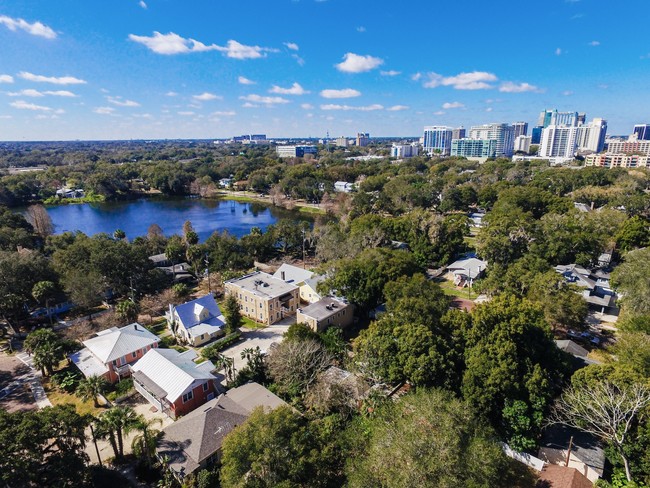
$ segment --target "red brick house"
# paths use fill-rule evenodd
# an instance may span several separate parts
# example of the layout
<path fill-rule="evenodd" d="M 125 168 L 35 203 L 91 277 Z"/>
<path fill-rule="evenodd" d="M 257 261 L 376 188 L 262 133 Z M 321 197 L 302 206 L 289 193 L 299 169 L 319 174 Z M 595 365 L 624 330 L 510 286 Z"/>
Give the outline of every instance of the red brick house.
<path fill-rule="evenodd" d="M 217 378 L 210 373 L 216 368 L 209 360 L 199 363 L 193 362 L 197 357 L 196 351 L 191 350 L 181 353 L 172 349 L 152 349 L 131 367 L 135 389 L 156 408 L 173 418 L 185 415 L 215 397 L 219 393 Z"/>
<path fill-rule="evenodd" d="M 138 323 L 134 323 L 121 328 L 114 327 L 100 332 L 94 337 L 83 342 L 85 348 L 71 355 L 70 358 L 86 377 L 97 376 L 104 376 L 110 383 L 114 383 L 130 375 L 129 365 L 134 363 L 144 356 L 151 348 L 157 348 L 160 340 L 157 336 Z"/>

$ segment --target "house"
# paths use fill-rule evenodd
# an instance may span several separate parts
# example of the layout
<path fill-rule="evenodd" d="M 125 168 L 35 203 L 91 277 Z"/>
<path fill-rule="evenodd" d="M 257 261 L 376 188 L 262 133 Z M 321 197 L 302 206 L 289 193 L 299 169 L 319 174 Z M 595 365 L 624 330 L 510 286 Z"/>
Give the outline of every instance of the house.
<path fill-rule="evenodd" d="M 483 212 L 475 212 L 469 214 L 469 217 L 472 222 L 471 226 L 478 228 L 482 228 L 483 226 L 483 218 L 487 215 Z"/>
<path fill-rule="evenodd" d="M 555 271 L 561 274 L 569 284 L 573 284 L 584 289 L 581 294 L 590 307 L 598 309 L 603 313 L 614 308 L 616 304 L 616 295 L 612 290 L 610 284 L 610 273 L 602 269 L 591 270 L 576 264 L 554 266 Z"/>
<path fill-rule="evenodd" d="M 224 188 L 228 188 L 232 186 L 234 182 L 234 179 L 232 178 L 221 178 L 218 183 L 219 187 Z"/>
<path fill-rule="evenodd" d="M 353 306 L 341 300 L 330 297 L 324 297 L 322 299 L 303 308 L 298 308 L 296 317 L 297 323 L 305 323 L 315 332 L 324 332 L 329 326 L 334 326 L 342 328 L 346 327 L 353 323 Z"/>
<path fill-rule="evenodd" d="M 82 189 L 75 189 L 63 188 L 56 191 L 56 196 L 60 198 L 65 198 L 74 199 L 81 198 L 85 197 L 85 191 Z"/>
<path fill-rule="evenodd" d="M 225 318 L 211 293 L 204 296 L 177 306 L 169 305 L 169 309 L 165 314 L 170 328 L 179 339 L 195 347 L 200 346 L 220 336 L 224 335 L 225 331 Z"/>
<path fill-rule="evenodd" d="M 172 276 L 175 282 L 190 280 L 194 278 L 193 274 L 191 272 L 191 266 L 185 262 L 174 264 L 168 259 L 165 253 L 149 256 L 149 260 L 152 261 L 155 267 L 161 270 L 166 274 Z"/>
<path fill-rule="evenodd" d="M 551 464 L 545 464 L 543 469 L 539 474 L 539 479 L 536 488 L 593 488 L 593 483 L 575 468 Z"/>
<path fill-rule="evenodd" d="M 453 281 L 456 286 L 471 286 L 473 280 L 479 277 L 484 272 L 487 267 L 487 262 L 471 256 L 456 261 L 453 263 L 447 266 L 447 271 L 453 275 Z"/>
<path fill-rule="evenodd" d="M 130 375 L 129 365 L 134 363 L 144 356 L 150 350 L 158 347 L 160 339 L 137 322 L 121 328 L 114 327 L 100 332 L 94 337 L 83 342 L 85 348 L 70 355 L 72 361 L 86 377 L 97 376 L 104 376 L 110 383 L 114 383 L 125 377 Z"/>
<path fill-rule="evenodd" d="M 299 305 L 299 287 L 291 283 L 288 283 L 269 274 L 258 271 L 236 279 L 225 281 L 224 286 L 226 296 L 233 296 L 237 299 L 242 314 L 260 323 L 270 325 L 279 321 L 289 315 L 294 315 Z"/>
<path fill-rule="evenodd" d="M 163 429 L 162 440 L 158 443 L 157 454 L 159 458 L 167 457 L 169 467 L 175 475 L 180 480 L 202 469 L 208 468 L 219 461 L 221 448 L 224 438 L 236 427 L 244 422 L 257 406 L 269 411 L 287 404 L 261 385 L 252 382 L 233 389 L 207 403 Z"/>
<path fill-rule="evenodd" d="M 571 340 L 554 340 L 558 348 L 574 356 L 574 357 L 585 358 L 587 357 L 589 352 L 578 344 Z"/>
<path fill-rule="evenodd" d="M 334 191 L 336 192 L 349 193 L 355 190 L 355 184 L 342 181 L 338 181 L 334 183 Z"/>
<path fill-rule="evenodd" d="M 322 275 L 318 275 L 314 272 L 285 263 L 283 263 L 277 271 L 272 276 L 276 278 L 299 287 L 300 301 L 308 303 L 315 303 L 323 297 L 317 291 L 317 284 L 326 278 Z"/>
<path fill-rule="evenodd" d="M 605 453 L 600 443 L 594 436 L 579 430 L 563 425 L 553 425 L 545 430 L 540 445 L 538 457 L 550 464 L 566 466 L 569 444 L 571 444 L 571 451 L 567 467 L 576 469 L 593 483 L 602 476 L 605 464 Z"/>
<path fill-rule="evenodd" d="M 211 372 L 215 370 L 215 365 L 208 360 L 197 364 L 194 360 L 198 357 L 197 353 L 191 349 L 182 353 L 172 349 L 155 349 L 148 352 L 131 367 L 134 385 L 135 389 L 156 408 L 173 418 L 185 415 L 215 397 L 218 393 L 218 380 Z"/>

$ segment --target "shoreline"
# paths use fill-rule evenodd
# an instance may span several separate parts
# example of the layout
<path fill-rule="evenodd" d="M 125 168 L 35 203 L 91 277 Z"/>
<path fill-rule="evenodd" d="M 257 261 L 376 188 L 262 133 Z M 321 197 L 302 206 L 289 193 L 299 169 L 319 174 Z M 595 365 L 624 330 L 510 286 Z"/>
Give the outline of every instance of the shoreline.
<path fill-rule="evenodd" d="M 232 200 L 247 203 L 260 203 L 287 210 L 296 210 L 302 213 L 324 215 L 328 213 L 317 204 L 313 204 L 302 201 L 292 201 L 295 207 L 294 209 L 287 209 L 284 207 L 274 204 L 269 196 L 261 196 L 255 192 L 239 191 L 222 191 L 217 192 L 217 199 Z"/>

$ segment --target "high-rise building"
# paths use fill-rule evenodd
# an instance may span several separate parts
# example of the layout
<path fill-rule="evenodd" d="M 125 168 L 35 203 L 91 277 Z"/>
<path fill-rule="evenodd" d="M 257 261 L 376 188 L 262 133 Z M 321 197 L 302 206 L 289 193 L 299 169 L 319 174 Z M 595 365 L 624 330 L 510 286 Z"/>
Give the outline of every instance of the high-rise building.
<path fill-rule="evenodd" d="M 536 144 L 536 145 L 540 144 L 543 127 L 544 126 L 537 126 L 532 128 L 531 135 L 531 144 Z"/>
<path fill-rule="evenodd" d="M 342 136 L 343 137 L 338 137 L 336 140 L 336 146 L 339 147 L 348 147 L 348 140 L 347 138 Z"/>
<path fill-rule="evenodd" d="M 369 133 L 358 133 L 357 136 L 356 141 L 356 145 L 360 147 L 364 147 L 368 145 L 370 142 L 370 137 Z"/>
<path fill-rule="evenodd" d="M 318 151 L 316 146 L 276 146 L 276 152 L 279 158 L 290 157 L 303 157 L 307 154 L 312 154 L 316 155 Z"/>
<path fill-rule="evenodd" d="M 578 152 L 588 152 L 597 153 L 603 151 L 607 128 L 607 121 L 601 118 L 594 118 L 589 124 L 578 126 L 576 143 Z"/>
<path fill-rule="evenodd" d="M 424 128 L 423 151 L 430 155 L 435 155 L 448 156 L 451 150 L 452 134 L 452 130 L 450 127 L 440 126 L 426 126 Z"/>
<path fill-rule="evenodd" d="M 471 126 L 469 138 L 472 139 L 493 139 L 497 140 L 496 155 L 509 157 L 512 156 L 514 148 L 514 129 L 511 125 L 503 123 L 492 123 L 479 126 Z"/>
<path fill-rule="evenodd" d="M 514 136 L 513 134 L 514 139 L 522 135 L 525 136 L 527 135 L 528 127 L 528 123 L 526 122 L 516 122 L 512 124 L 514 132 Z"/>
<path fill-rule="evenodd" d="M 419 155 L 419 145 L 415 144 L 393 144 L 391 150 L 391 157 L 400 158 L 410 158 Z"/>
<path fill-rule="evenodd" d="M 552 125 L 578 126 L 584 123 L 586 115 L 584 113 L 572 112 L 560 112 L 556 109 L 552 110 L 541 111 L 537 125 L 545 128 Z"/>
<path fill-rule="evenodd" d="M 634 127 L 633 133 L 638 135 L 637 136 L 638 140 L 650 140 L 650 124 L 638 124 L 634 126 Z"/>
<path fill-rule="evenodd" d="M 462 139 L 456 139 L 452 140 L 451 149 L 451 156 L 454 156 L 470 158 L 484 158 L 495 157 L 497 154 L 498 141 L 495 139 L 476 139 L 464 138 Z"/>
<path fill-rule="evenodd" d="M 519 136 L 515 138 L 514 148 L 514 152 L 520 152 L 529 153 L 530 149 L 531 142 L 532 136 L 523 135 L 519 135 Z"/>
<path fill-rule="evenodd" d="M 577 146 L 576 144 L 578 132 L 578 127 L 574 126 L 558 125 L 551 125 L 543 129 L 539 154 L 542 157 L 551 159 L 552 161 L 561 163 L 572 160 L 574 158 Z"/>
<path fill-rule="evenodd" d="M 634 154 L 640 154 L 650 156 L 650 140 L 644 140 L 642 141 L 638 140 L 637 135 L 633 134 L 627 141 L 610 141 L 608 145 L 608 152 L 611 153 Z"/>
<path fill-rule="evenodd" d="M 452 140 L 455 139 L 462 139 L 466 137 L 466 132 L 465 128 L 461 126 L 461 127 L 452 130 Z"/>

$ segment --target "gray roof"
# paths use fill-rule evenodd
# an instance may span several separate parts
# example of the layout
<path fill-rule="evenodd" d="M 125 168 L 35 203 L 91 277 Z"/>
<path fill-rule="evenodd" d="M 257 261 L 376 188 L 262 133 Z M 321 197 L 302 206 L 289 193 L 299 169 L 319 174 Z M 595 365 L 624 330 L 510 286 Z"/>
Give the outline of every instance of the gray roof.
<path fill-rule="evenodd" d="M 225 318 L 211 293 L 204 296 L 177 306 L 174 309 L 182 326 L 193 336 L 199 336 L 204 333 L 213 334 L 222 329 L 225 325 Z"/>
<path fill-rule="evenodd" d="M 157 449 L 159 456 L 168 456 L 170 460 L 170 467 L 177 472 L 186 475 L 198 469 L 201 463 L 220 449 L 227 434 L 246 420 L 254 408 L 261 406 L 271 410 L 287 404 L 262 386 L 256 383 L 252 382 L 231 390 L 207 403 L 163 429 L 163 438 Z"/>
<path fill-rule="evenodd" d="M 69 355 L 71 360 L 86 377 L 101 376 L 108 372 L 107 366 L 97 359 L 87 347 Z"/>
<path fill-rule="evenodd" d="M 586 358 L 588 354 L 587 350 L 573 341 L 571 340 L 555 340 L 557 347 L 562 350 L 577 357 Z"/>
<path fill-rule="evenodd" d="M 160 349 L 156 348 L 150 350 L 138 361 L 132 367 L 132 371 L 142 373 L 165 394 L 159 398 L 165 398 L 172 403 L 185 393 L 189 387 L 196 383 L 204 382 L 208 380 L 216 380 L 215 376 L 210 373 L 216 368 L 209 360 L 198 364 L 193 361 L 197 358 L 197 353 L 191 349 L 183 353 L 170 349 Z"/>
<path fill-rule="evenodd" d="M 341 302 L 341 301 L 331 297 L 324 297 L 318 301 L 298 310 L 303 314 L 318 321 L 326 319 L 334 315 L 349 306 L 348 304 Z"/>
<path fill-rule="evenodd" d="M 573 437 L 572 448 L 572 456 L 578 459 L 585 464 L 602 473 L 605 463 L 605 453 L 600 442 L 592 435 L 571 427 L 559 424 L 548 427 L 544 432 L 541 443 L 542 447 L 547 448 L 565 450 L 568 448 L 571 436 Z"/>
<path fill-rule="evenodd" d="M 136 351 L 144 348 L 160 341 L 160 339 L 141 325 L 137 323 L 134 323 L 121 328 L 114 327 L 100 332 L 95 337 L 82 342 L 90 352 L 105 364 Z"/>
<path fill-rule="evenodd" d="M 487 268 L 487 262 L 474 257 L 458 260 L 451 264 L 447 266 L 447 269 L 451 271 L 462 271 L 469 275 L 468 276 L 473 278 L 476 277 Z"/>
<path fill-rule="evenodd" d="M 225 284 L 229 284 L 241 288 L 258 296 L 264 298 L 276 298 L 292 292 L 298 289 L 299 287 L 276 278 L 269 274 L 261 272 L 255 272 L 236 279 L 226 281 Z"/>
<path fill-rule="evenodd" d="M 288 283 L 292 283 L 296 285 L 302 283 L 311 278 L 314 274 L 313 272 L 302 268 L 285 263 L 283 263 L 277 271 L 273 275 L 273 277 L 284 281 Z M 282 277 L 284 272 L 284 278 Z"/>

